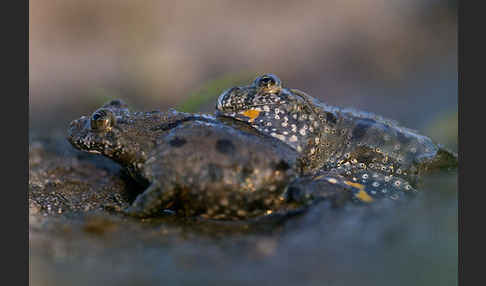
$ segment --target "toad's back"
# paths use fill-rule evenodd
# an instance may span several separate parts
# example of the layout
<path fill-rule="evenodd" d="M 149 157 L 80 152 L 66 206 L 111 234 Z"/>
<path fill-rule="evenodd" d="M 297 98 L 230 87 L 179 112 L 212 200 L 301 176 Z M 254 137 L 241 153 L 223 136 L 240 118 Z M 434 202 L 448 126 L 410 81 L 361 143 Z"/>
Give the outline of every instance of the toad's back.
<path fill-rule="evenodd" d="M 342 167 L 346 170 L 346 165 L 355 165 L 359 169 L 373 169 L 388 173 L 394 173 L 399 176 L 416 175 L 421 165 L 434 159 L 440 151 L 440 147 L 434 144 L 430 138 L 419 134 L 413 130 L 400 126 L 395 122 L 374 114 L 350 109 L 343 109 L 319 103 L 314 110 L 320 114 L 322 125 L 319 130 L 319 144 L 316 144 L 317 150 L 314 161 L 326 169 Z"/>

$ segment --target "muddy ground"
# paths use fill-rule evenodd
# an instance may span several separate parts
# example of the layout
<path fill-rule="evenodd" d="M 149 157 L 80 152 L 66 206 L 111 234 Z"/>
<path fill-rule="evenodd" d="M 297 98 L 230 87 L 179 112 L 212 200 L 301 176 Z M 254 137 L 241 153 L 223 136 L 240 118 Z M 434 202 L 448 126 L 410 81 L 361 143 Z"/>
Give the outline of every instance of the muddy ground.
<path fill-rule="evenodd" d="M 245 285 L 257 283 L 261 285 L 351 285 L 356 282 L 362 285 L 457 285 L 457 173 L 426 177 L 423 193 L 412 203 L 398 207 L 379 204 L 372 207 L 350 207 L 339 210 L 332 209 L 324 202 L 302 215 L 284 220 L 278 219 L 260 222 L 214 222 L 195 219 L 182 219 L 169 214 L 163 218 L 139 220 L 125 217 L 117 213 L 119 209 L 128 205 L 141 190 L 118 165 L 103 157 L 80 152 L 72 148 L 64 138 L 63 130 L 47 135 L 30 134 L 29 167 L 29 213 L 30 279 L 31 285 L 145 285 L 153 284 L 186 285 Z"/>

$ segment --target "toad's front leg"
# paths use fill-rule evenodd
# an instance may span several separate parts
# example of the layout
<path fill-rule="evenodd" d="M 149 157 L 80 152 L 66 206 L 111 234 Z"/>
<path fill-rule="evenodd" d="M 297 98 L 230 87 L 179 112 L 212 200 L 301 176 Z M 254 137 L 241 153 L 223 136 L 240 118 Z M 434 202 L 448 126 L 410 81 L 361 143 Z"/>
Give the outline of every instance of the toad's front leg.
<path fill-rule="evenodd" d="M 176 191 L 172 184 L 168 183 L 161 183 L 155 180 L 143 193 L 137 196 L 137 197 L 130 207 L 126 208 L 123 212 L 124 213 L 131 216 L 143 218 L 144 217 L 154 216 L 162 213 L 164 209 L 166 209 L 169 204 L 174 201 L 175 193 Z"/>

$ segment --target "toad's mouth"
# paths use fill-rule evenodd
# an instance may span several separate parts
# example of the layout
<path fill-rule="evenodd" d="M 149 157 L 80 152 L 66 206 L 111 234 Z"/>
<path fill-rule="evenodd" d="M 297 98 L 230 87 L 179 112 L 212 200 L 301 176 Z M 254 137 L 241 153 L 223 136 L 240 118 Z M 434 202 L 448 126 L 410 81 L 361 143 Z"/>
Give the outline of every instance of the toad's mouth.
<path fill-rule="evenodd" d="M 265 112 L 262 108 L 255 107 L 255 108 L 239 111 L 232 112 L 230 111 L 216 111 L 216 116 L 221 117 L 232 118 L 241 121 L 249 123 L 253 123 L 260 118 L 260 119 L 264 117 Z"/>

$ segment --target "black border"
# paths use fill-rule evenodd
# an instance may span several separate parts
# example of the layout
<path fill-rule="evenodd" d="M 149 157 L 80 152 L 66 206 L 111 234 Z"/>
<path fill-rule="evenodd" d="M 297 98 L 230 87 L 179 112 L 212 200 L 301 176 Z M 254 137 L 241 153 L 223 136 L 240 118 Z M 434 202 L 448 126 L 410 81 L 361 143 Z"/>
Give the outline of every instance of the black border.
<path fill-rule="evenodd" d="M 3 94 L 2 131 L 2 177 L 5 183 L 2 189 L 2 204 L 1 211 L 3 219 L 3 225 L 2 238 L 6 240 L 3 244 L 3 248 L 7 250 L 4 259 L 5 264 L 2 273 L 7 275 L 2 276 L 3 284 L 28 285 L 29 281 L 29 250 L 28 203 L 28 161 L 29 139 L 28 132 L 29 96 L 28 80 L 29 74 L 28 57 L 29 1 L 9 1 L 3 3 L 3 9 L 2 26 L 4 31 L 2 44 L 4 64 L 4 73 L 2 77 Z"/>
<path fill-rule="evenodd" d="M 458 128 L 458 157 L 459 161 L 458 174 L 458 277 L 458 285 L 464 285 L 463 268 L 462 244 L 463 226 L 461 220 L 463 217 L 463 194 L 461 190 L 462 181 L 463 159 L 461 147 L 463 146 L 462 133 L 462 127 L 463 119 L 462 121 L 463 109 L 462 97 L 463 85 L 462 62 L 463 43 L 462 40 L 463 35 L 461 29 L 464 18 L 463 15 L 463 4 L 458 1 L 458 24 L 457 34 L 458 56 L 457 60 L 458 74 Z"/>
<path fill-rule="evenodd" d="M 485 145 L 482 138 L 485 130 L 484 125 L 484 106 L 479 100 L 476 104 L 471 100 L 482 97 L 485 89 L 484 68 L 486 62 L 482 56 L 486 50 L 486 46 L 483 41 L 484 35 L 484 8 L 471 5 L 483 3 L 479 1 L 458 1 L 458 102 L 459 116 L 458 153 L 459 157 L 458 190 L 458 285 L 473 285 L 483 283 L 484 279 L 484 252 L 477 247 L 485 244 L 486 236 L 481 234 L 484 229 L 484 205 L 486 201 L 484 197 L 485 192 L 484 185 L 484 166 L 474 166 L 485 162 L 481 159 Z M 473 139 L 467 138 L 467 134 L 477 138 Z M 469 41 L 465 41 L 466 37 Z"/>

